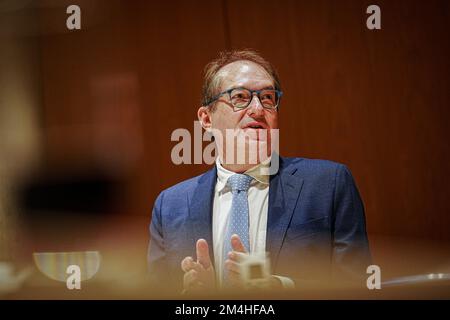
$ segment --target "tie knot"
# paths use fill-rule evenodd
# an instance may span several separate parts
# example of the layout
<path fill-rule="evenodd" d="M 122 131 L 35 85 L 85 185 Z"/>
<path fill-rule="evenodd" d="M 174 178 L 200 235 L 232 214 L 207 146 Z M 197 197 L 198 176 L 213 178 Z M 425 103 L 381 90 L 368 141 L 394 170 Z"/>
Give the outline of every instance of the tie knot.
<path fill-rule="evenodd" d="M 244 174 L 235 174 L 230 177 L 229 178 L 227 182 L 231 188 L 232 192 L 237 191 L 247 191 L 249 188 L 250 184 L 253 179 L 252 177 Z"/>

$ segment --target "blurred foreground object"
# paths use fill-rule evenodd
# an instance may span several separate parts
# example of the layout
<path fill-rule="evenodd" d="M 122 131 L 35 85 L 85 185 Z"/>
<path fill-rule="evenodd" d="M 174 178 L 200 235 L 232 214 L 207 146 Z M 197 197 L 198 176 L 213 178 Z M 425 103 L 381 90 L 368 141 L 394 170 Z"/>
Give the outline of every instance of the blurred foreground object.
<path fill-rule="evenodd" d="M 14 273 L 14 267 L 12 263 L 6 262 L 0 262 L 0 295 L 5 294 L 12 293 L 18 291 L 24 282 L 29 276 L 32 272 L 31 268 L 24 269 L 18 273 Z"/>
<path fill-rule="evenodd" d="M 442 284 L 446 283 L 448 286 L 450 283 L 450 273 L 431 273 L 429 274 L 425 274 L 409 276 L 395 278 L 389 280 L 382 283 L 382 287 L 393 286 L 418 285 L 425 284 L 423 285 L 430 284 L 437 284 L 442 283 Z"/>
<path fill-rule="evenodd" d="M 68 276 L 67 272 L 68 266 L 75 265 L 79 266 L 81 273 L 81 281 L 89 280 L 97 273 L 100 267 L 101 257 L 99 251 L 87 251 L 83 252 L 56 252 L 34 253 L 33 256 L 35 264 L 39 271 L 49 278 L 55 280 L 65 282 Z"/>
<path fill-rule="evenodd" d="M 31 36 L 37 28 L 37 21 L 35 13 L 29 8 L 30 0 L 20 1 L 0 1 L 0 260 L 16 262 L 21 259 L 26 236 L 21 231 L 21 219 L 16 197 L 15 190 L 22 182 L 39 161 L 41 150 L 41 137 L 39 125 L 39 111 L 42 105 L 39 58 L 40 50 L 38 39 Z"/>
<path fill-rule="evenodd" d="M 271 273 L 270 270 L 270 261 L 268 257 L 268 253 L 262 253 L 258 254 L 239 254 L 239 265 L 241 269 L 241 274 L 246 288 L 249 289 L 261 288 L 265 288 L 269 287 L 270 277 Z"/>

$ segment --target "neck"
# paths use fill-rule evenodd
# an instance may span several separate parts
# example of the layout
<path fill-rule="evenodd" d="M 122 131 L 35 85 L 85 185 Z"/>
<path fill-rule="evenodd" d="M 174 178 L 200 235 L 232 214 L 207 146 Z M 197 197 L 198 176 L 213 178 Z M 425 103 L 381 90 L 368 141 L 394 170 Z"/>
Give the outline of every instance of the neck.
<path fill-rule="evenodd" d="M 230 171 L 237 173 L 242 173 L 258 165 L 260 163 L 252 164 L 226 164 L 221 161 L 221 163 L 222 167 Z"/>
<path fill-rule="evenodd" d="M 230 171 L 237 173 L 242 173 L 250 169 L 259 165 L 271 157 L 271 150 L 268 152 L 262 154 L 258 152 L 255 157 L 251 157 L 247 148 L 245 151 L 245 159 L 247 160 L 242 163 L 235 163 L 233 158 L 231 162 L 226 155 L 226 150 L 223 146 L 222 148 L 218 147 L 219 155 L 219 159 L 222 167 Z M 238 154 L 235 150 L 234 155 Z"/>
<path fill-rule="evenodd" d="M 222 156 L 219 155 L 219 160 L 222 167 L 230 171 L 237 173 L 243 173 L 251 169 L 260 165 L 266 161 L 271 157 L 267 156 L 263 158 L 257 157 L 257 160 L 250 163 L 244 162 L 246 163 L 238 163 L 240 164 L 234 163 L 227 163 Z"/>

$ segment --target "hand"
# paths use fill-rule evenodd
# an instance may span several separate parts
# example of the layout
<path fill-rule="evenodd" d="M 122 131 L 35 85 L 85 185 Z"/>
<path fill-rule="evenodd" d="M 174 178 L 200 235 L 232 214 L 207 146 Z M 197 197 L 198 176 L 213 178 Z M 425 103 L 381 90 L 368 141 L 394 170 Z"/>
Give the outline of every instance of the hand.
<path fill-rule="evenodd" d="M 183 279 L 183 285 L 184 289 L 188 292 L 210 290 L 214 290 L 216 286 L 215 281 L 215 273 L 211 261 L 209 254 L 208 243 L 203 239 L 199 239 L 196 244 L 196 249 L 197 261 L 194 261 L 192 257 L 187 257 L 182 260 L 181 265 L 182 270 L 185 272 Z"/>
<path fill-rule="evenodd" d="M 243 280 L 241 276 L 241 273 L 239 264 L 242 258 L 242 255 L 249 255 L 245 247 L 237 234 L 233 234 L 231 238 L 231 246 L 233 251 L 228 252 L 227 256 L 228 258 L 225 262 L 225 268 L 228 272 L 228 276 L 227 280 L 229 281 L 229 285 L 236 288 L 243 288 L 244 286 Z"/>

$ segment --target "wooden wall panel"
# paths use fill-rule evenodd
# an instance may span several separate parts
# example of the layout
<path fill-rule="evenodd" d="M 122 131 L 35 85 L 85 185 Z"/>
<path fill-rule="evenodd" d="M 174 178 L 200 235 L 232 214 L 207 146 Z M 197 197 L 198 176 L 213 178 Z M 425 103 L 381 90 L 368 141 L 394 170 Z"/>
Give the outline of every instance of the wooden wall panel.
<path fill-rule="evenodd" d="M 177 128 L 192 129 L 200 96 L 203 66 L 220 51 L 227 48 L 253 48 L 258 50 L 278 68 L 285 93 L 280 112 L 282 155 L 323 158 L 346 163 L 353 172 L 365 202 L 370 233 L 421 237 L 439 239 L 450 239 L 450 205 L 448 200 L 449 188 L 446 180 L 450 173 L 449 126 L 449 44 L 447 40 L 450 8 L 447 1 L 376 1 L 382 10 L 382 30 L 370 31 L 365 28 L 367 1 L 296 1 L 224 0 L 220 1 L 94 1 L 94 6 L 86 11 L 88 28 L 78 33 L 44 33 L 42 37 L 42 67 L 45 113 L 45 125 L 49 127 L 76 124 L 97 123 L 91 118 L 97 102 L 92 95 L 91 79 L 113 78 L 126 102 L 138 109 L 127 125 L 117 127 L 127 134 L 129 127 L 137 128 L 129 137 L 129 144 L 138 139 L 135 165 L 127 176 L 131 214 L 149 215 L 155 197 L 165 187 L 204 171 L 205 165 L 174 166 L 170 160 L 170 150 L 176 144 L 170 141 L 170 133 Z M 49 158 L 59 159 L 68 147 L 54 141 L 49 143 Z M 124 75 L 127 80 L 120 83 L 117 76 Z M 79 138 L 81 146 L 90 138 Z M 44 9 L 43 20 L 49 14 Z M 44 23 L 46 30 L 52 27 Z"/>
<path fill-rule="evenodd" d="M 445 182 L 450 170 L 450 155 L 448 145 L 449 128 L 446 124 L 449 114 L 449 45 L 445 35 L 448 25 L 449 5 L 444 1 L 432 1 L 426 4 L 419 1 L 377 1 L 382 11 L 382 31 L 369 31 L 365 26 L 367 1 L 245 1 L 230 0 L 228 7 L 231 47 L 252 47 L 258 49 L 278 67 L 286 92 L 280 114 L 282 153 L 286 155 L 329 159 L 346 163 L 352 170 L 365 200 L 369 232 L 449 239 L 450 221 L 450 207 L 447 197 L 449 189 Z"/>
<path fill-rule="evenodd" d="M 82 30 L 68 32 L 65 28 L 65 2 L 41 10 L 42 32 L 42 59 L 44 102 L 44 124 L 47 144 L 46 153 L 49 167 L 62 167 L 61 171 L 76 167 L 107 167 L 112 165 L 112 171 L 124 171 L 128 193 L 128 213 L 149 216 L 153 202 L 161 190 L 204 170 L 207 166 L 174 166 L 171 161 L 171 149 L 174 144 L 170 140 L 171 132 L 177 128 L 192 129 L 200 99 L 203 66 L 225 47 L 225 34 L 221 2 L 204 0 L 193 3 L 181 1 L 97 1 L 79 3 L 82 10 Z M 109 128 L 112 133 L 99 144 L 95 143 Z M 134 161 L 128 164 L 130 156 Z"/>

